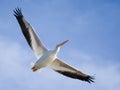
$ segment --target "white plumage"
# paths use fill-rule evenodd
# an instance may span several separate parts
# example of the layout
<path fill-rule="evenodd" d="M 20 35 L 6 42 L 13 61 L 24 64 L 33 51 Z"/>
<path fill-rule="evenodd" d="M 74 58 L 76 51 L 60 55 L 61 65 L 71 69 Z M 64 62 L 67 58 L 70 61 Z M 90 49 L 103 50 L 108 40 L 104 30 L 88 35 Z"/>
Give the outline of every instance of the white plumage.
<path fill-rule="evenodd" d="M 48 50 L 43 44 L 37 36 L 34 31 L 30 24 L 27 22 L 22 14 L 21 9 L 18 8 L 14 10 L 14 15 L 18 21 L 19 24 L 21 28 L 23 34 L 27 41 L 27 42 L 35 54 L 35 55 L 38 60 L 35 64 L 33 64 L 32 70 L 35 71 L 36 71 L 42 68 L 47 67 L 48 67 L 61 74 L 72 78 L 77 79 L 91 83 L 91 82 L 95 82 L 93 80 L 94 78 L 92 76 L 85 74 L 78 70 L 61 61 L 58 57 L 57 59 L 57 55 L 59 51 L 61 46 L 63 46 L 66 42 L 67 44 L 68 40 L 65 41 L 55 46 L 57 47 L 53 50 Z"/>

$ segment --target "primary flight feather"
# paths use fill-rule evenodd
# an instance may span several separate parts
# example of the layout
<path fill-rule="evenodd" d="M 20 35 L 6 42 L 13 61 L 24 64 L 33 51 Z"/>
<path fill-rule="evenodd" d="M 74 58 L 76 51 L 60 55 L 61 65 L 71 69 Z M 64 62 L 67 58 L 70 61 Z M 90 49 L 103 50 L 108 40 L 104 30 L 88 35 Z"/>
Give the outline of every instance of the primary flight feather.
<path fill-rule="evenodd" d="M 36 58 L 38 59 L 36 63 L 33 65 L 32 69 L 34 72 L 45 67 L 48 67 L 59 73 L 68 77 L 75 78 L 73 79 L 77 79 L 88 82 L 90 83 L 95 81 L 93 81 L 94 78 L 92 76 L 85 74 L 79 70 L 74 68 L 63 62 L 58 58 L 57 59 L 57 55 L 62 45 L 63 46 L 66 42 L 67 44 L 68 40 L 64 41 L 61 43 L 57 45 L 56 46 L 54 50 L 48 50 L 37 36 L 34 31 L 32 27 L 25 19 L 22 13 L 20 8 L 16 8 L 14 11 L 14 15 L 16 18 L 21 28 L 23 34 L 26 39 L 28 44 L 31 48 L 35 54 Z"/>

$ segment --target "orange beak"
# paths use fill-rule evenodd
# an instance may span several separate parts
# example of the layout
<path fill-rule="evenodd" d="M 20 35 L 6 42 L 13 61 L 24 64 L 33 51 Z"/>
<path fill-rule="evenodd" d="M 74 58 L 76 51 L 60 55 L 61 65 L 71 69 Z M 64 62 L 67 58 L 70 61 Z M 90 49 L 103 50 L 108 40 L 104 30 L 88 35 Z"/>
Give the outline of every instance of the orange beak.
<path fill-rule="evenodd" d="M 57 47 L 61 47 L 62 46 L 70 40 L 66 40 L 61 43 L 57 45 Z"/>

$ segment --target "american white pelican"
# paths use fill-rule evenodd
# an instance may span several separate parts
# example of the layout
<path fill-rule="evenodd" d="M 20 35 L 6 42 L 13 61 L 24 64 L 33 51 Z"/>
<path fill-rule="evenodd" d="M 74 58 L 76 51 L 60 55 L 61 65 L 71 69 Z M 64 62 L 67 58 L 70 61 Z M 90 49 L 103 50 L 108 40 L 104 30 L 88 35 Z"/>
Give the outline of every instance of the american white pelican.
<path fill-rule="evenodd" d="M 61 61 L 58 57 L 57 59 L 57 55 L 62 45 L 63 46 L 66 42 L 67 44 L 68 40 L 65 41 L 55 46 L 57 47 L 53 50 L 48 50 L 38 38 L 30 24 L 26 21 L 22 13 L 20 8 L 16 8 L 14 11 L 14 15 L 16 18 L 21 28 L 23 34 L 27 41 L 27 42 L 31 48 L 34 52 L 38 60 L 37 61 L 33 66 L 32 69 L 34 71 L 36 71 L 45 67 L 49 67 L 55 71 L 61 74 L 72 78 L 77 79 L 91 83 L 91 82 L 95 82 L 93 80 L 94 78 L 92 76 L 85 74 L 78 70 Z"/>

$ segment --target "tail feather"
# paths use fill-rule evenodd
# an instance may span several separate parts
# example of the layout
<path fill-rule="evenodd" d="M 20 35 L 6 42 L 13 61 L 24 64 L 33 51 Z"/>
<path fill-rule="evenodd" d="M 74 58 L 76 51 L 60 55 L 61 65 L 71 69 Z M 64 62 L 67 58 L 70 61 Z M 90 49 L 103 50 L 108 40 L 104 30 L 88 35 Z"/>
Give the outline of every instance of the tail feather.
<path fill-rule="evenodd" d="M 34 65 L 32 68 L 33 72 L 37 71 L 38 69 L 38 67 L 37 69 Z"/>
<path fill-rule="evenodd" d="M 34 66 L 31 68 L 33 72 L 39 72 L 41 69 Z"/>
<path fill-rule="evenodd" d="M 33 61 L 31 64 L 31 66 L 32 68 L 35 64 Z"/>
<path fill-rule="evenodd" d="M 33 62 L 32 61 L 31 66 L 33 68 L 31 68 L 33 71 L 34 72 L 38 70 L 39 69 L 35 67 L 35 63 Z"/>
<path fill-rule="evenodd" d="M 31 63 L 32 68 L 31 68 L 33 72 L 39 72 L 41 69 L 37 67 L 36 67 L 34 62 Z"/>

